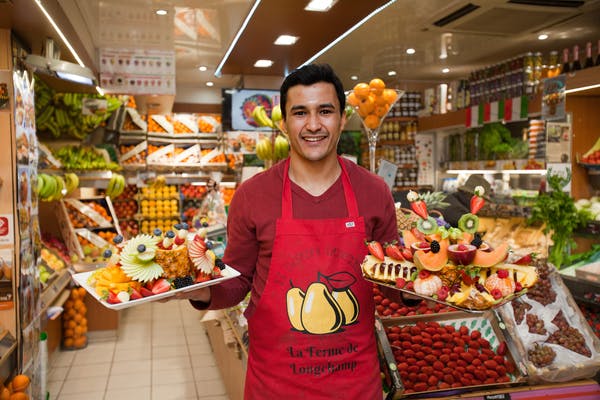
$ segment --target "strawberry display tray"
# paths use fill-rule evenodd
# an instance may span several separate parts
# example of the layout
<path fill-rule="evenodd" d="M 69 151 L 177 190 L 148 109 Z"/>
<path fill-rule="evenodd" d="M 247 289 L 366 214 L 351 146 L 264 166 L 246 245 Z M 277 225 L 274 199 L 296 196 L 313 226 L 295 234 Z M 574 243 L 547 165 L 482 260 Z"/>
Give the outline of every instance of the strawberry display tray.
<path fill-rule="evenodd" d="M 94 271 L 83 272 L 74 274 L 71 276 L 75 282 L 82 287 L 101 304 L 106 307 L 113 310 L 119 310 L 128 308 L 171 297 L 178 293 L 186 292 L 209 286 L 216 285 L 240 275 L 238 271 L 227 265 L 221 272 L 222 276 L 211 280 L 195 284 L 178 289 L 172 289 L 166 292 L 157 294 L 143 298 L 115 304 L 111 304 L 101 298 L 96 292 L 93 286 L 88 283 L 88 280 Z"/>
<path fill-rule="evenodd" d="M 462 312 L 422 315 L 393 320 L 377 319 L 375 325 L 381 369 L 384 377 L 384 389 L 386 393 L 386 400 L 405 398 L 431 398 L 435 397 L 452 398 L 462 393 L 497 390 L 509 387 L 526 385 L 526 373 L 510 335 L 497 320 L 493 312 L 487 311 L 481 315 L 474 315 Z"/>
<path fill-rule="evenodd" d="M 519 292 L 503 298 L 499 300 L 489 307 L 480 309 L 463 307 L 452 303 L 440 300 L 434 297 L 417 293 L 414 291 L 398 287 L 391 283 L 387 283 L 372 279 L 366 276 L 363 276 L 364 279 L 381 287 L 392 289 L 401 292 L 401 296 L 404 300 L 406 294 L 407 295 L 431 301 L 454 308 L 461 311 L 469 313 L 480 314 L 486 311 L 499 308 L 515 299 L 520 297 L 526 293 L 528 289 L 524 289 Z"/>

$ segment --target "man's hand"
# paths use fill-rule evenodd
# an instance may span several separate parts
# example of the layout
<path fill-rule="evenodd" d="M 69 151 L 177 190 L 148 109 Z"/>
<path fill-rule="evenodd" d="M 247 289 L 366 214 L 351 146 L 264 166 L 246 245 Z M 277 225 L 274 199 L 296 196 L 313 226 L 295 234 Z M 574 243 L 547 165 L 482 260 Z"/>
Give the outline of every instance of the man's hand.
<path fill-rule="evenodd" d="M 190 291 L 180 292 L 171 298 L 176 299 L 184 299 L 189 300 L 200 301 L 205 303 L 209 303 L 211 298 L 211 293 L 209 287 L 205 287 Z"/>

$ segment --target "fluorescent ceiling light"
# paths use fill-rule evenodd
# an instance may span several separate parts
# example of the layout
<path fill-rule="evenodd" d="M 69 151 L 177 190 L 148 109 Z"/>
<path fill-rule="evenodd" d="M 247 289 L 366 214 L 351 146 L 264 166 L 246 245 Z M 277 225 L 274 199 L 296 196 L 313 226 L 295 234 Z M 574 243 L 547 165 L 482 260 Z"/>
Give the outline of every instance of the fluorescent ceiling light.
<path fill-rule="evenodd" d="M 376 9 L 348 30 L 333 41 L 302 64 L 298 68 L 311 63 L 334 46 L 361 26 L 374 16 L 389 6 L 396 2 L 396 0 L 390 0 L 389 2 L 383 5 Z"/>
<path fill-rule="evenodd" d="M 442 73 L 446 73 L 450 72 L 450 69 L 448 68 L 443 68 L 442 71 Z"/>
<path fill-rule="evenodd" d="M 596 84 L 592 85 L 575 88 L 565 90 L 565 93 L 568 94 L 583 91 L 589 90 L 597 88 L 600 88 L 600 84 Z"/>
<path fill-rule="evenodd" d="M 333 6 L 337 1 L 338 0 L 311 0 L 308 5 L 304 8 L 306 11 L 325 12 L 332 8 Z"/>
<path fill-rule="evenodd" d="M 157 11 L 156 9 L 156 14 L 162 16 L 167 15 L 167 10 L 163 9 L 158 9 Z"/>
<path fill-rule="evenodd" d="M 548 37 L 548 35 L 546 34 L 540 34 L 538 37 L 539 40 L 546 40 Z"/>
<path fill-rule="evenodd" d="M 413 48 L 410 48 L 406 49 L 406 54 L 413 55 L 411 54 L 415 54 L 416 50 Z"/>
<path fill-rule="evenodd" d="M 272 66 L 273 65 L 273 61 L 271 60 L 263 59 L 259 59 L 254 63 L 254 67 L 261 68 L 267 68 Z"/>
<path fill-rule="evenodd" d="M 543 169 L 519 170 L 460 170 L 458 169 L 456 170 L 451 169 L 446 171 L 447 174 L 495 174 L 499 173 L 513 175 L 546 175 L 547 171 Z"/>
<path fill-rule="evenodd" d="M 203 65 L 202 65 L 198 67 L 199 70 L 203 72 L 207 70 L 207 67 Z"/>
<path fill-rule="evenodd" d="M 210 81 L 208 81 L 207 83 L 206 81 L 206 86 L 210 87 L 214 86 L 214 83 Z"/>
<path fill-rule="evenodd" d="M 80 66 L 80 65 L 56 59 L 31 54 L 26 57 L 25 62 L 30 67 L 36 72 L 43 73 L 63 79 L 87 85 L 95 85 L 95 76 L 89 68 Z"/>
<path fill-rule="evenodd" d="M 215 76 L 220 77 L 222 73 L 221 74 L 221 70 L 234 48 L 256 10 L 261 2 L 261 0 L 256 0 L 249 12 L 239 29 L 220 62 L 217 67 L 214 74 Z"/>
<path fill-rule="evenodd" d="M 358 80 L 358 76 L 357 75 L 353 75 L 349 77 L 351 78 L 350 79 L 355 81 Z"/>
<path fill-rule="evenodd" d="M 392 71 L 388 71 L 387 75 L 390 76 L 396 76 L 397 72 L 396 74 L 396 71 L 390 70 Z"/>
<path fill-rule="evenodd" d="M 298 39 L 298 37 L 297 36 L 287 35 L 281 35 L 275 40 L 274 44 L 277 45 L 291 45 L 295 44 Z"/>

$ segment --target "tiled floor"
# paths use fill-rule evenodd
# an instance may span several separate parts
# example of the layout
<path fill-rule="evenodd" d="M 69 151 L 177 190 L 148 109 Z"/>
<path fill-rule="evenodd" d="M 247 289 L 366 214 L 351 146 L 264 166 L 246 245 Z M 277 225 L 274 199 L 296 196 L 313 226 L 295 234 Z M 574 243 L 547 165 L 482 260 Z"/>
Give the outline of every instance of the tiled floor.
<path fill-rule="evenodd" d="M 154 302 L 120 311 L 119 329 L 115 340 L 93 339 L 85 349 L 73 351 L 56 351 L 51 355 L 48 385 L 51 400 L 193 400 L 228 400 L 208 339 L 201 322 L 201 313 L 191 307 L 187 301 L 172 301 L 167 303 Z"/>

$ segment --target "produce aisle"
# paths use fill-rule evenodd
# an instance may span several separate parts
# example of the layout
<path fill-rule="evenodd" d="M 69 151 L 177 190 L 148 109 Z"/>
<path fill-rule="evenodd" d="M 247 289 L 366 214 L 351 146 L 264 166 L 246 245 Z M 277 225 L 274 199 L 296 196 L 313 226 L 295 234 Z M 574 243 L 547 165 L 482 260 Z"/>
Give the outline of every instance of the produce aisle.
<path fill-rule="evenodd" d="M 93 339 L 85 349 L 74 351 L 57 350 L 51 355 L 48 386 L 51 398 L 57 400 L 100 400 L 104 399 L 117 400 L 148 400 L 152 399 L 173 400 L 228 400 L 223 383 L 201 320 L 203 314 L 192 308 L 187 301 L 173 301 L 165 303 L 154 302 L 121 311 L 119 327 L 115 339 Z"/>

